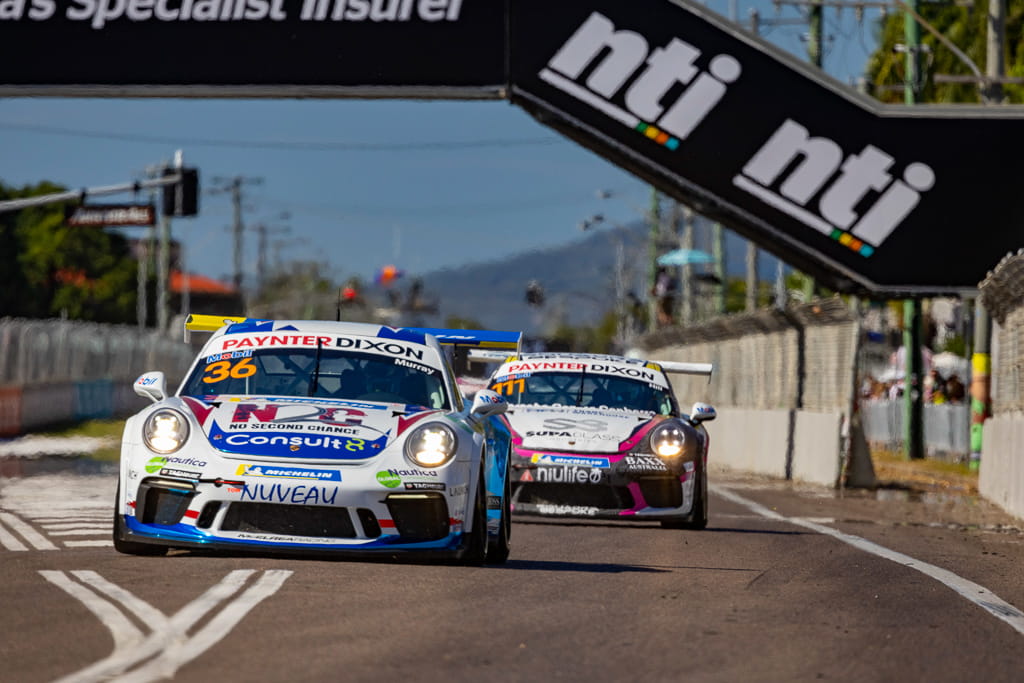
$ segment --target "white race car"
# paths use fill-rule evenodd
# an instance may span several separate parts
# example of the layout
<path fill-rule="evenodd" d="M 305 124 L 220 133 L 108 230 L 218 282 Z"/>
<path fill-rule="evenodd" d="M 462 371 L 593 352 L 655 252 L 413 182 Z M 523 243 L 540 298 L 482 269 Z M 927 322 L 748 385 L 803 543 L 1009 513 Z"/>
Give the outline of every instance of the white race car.
<path fill-rule="evenodd" d="M 659 520 L 664 527 L 702 529 L 707 525 L 707 461 L 710 439 L 703 423 L 716 418 L 714 407 L 697 401 L 688 415 L 681 413 L 665 371 L 711 376 L 711 364 L 638 360 L 616 356 L 573 353 L 527 353 L 508 357 L 491 376 L 488 387 L 510 403 L 505 415 L 513 431 L 512 482 L 512 509 L 515 514 L 626 519 Z M 470 358 L 493 361 L 497 354 L 470 351 Z"/>
<path fill-rule="evenodd" d="M 519 333 L 462 330 L 404 329 L 357 323 L 231 319 L 192 315 L 186 328 L 212 332 L 178 391 L 169 393 L 162 372 L 146 373 L 135 382 L 135 390 L 155 403 L 126 421 L 114 511 L 114 545 L 119 552 L 140 555 L 165 554 L 169 548 L 200 548 L 239 551 L 393 556 L 410 553 L 476 563 L 505 561 L 509 552 L 510 521 L 509 480 L 510 434 L 502 417 L 507 402 L 490 390 L 479 391 L 471 405 L 464 404 L 442 345 L 518 349 Z"/>

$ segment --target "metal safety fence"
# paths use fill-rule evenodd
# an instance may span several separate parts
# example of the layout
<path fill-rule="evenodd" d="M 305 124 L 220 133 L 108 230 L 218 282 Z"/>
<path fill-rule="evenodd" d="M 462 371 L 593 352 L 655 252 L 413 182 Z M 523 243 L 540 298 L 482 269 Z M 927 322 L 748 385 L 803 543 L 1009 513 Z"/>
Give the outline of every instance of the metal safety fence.
<path fill-rule="evenodd" d="M 927 456 L 945 459 L 962 459 L 967 457 L 970 451 L 970 407 L 966 404 L 924 404 L 922 412 L 924 446 Z M 874 447 L 898 452 L 902 450 L 904 442 L 905 405 L 902 400 L 867 399 L 860 402 L 860 414 L 866 440 Z"/>
<path fill-rule="evenodd" d="M 139 331 L 136 327 L 61 320 L 35 320 L 4 318 L 0 320 L 0 385 L 93 380 L 131 381 L 147 370 L 162 370 L 172 379 L 181 378 L 194 356 L 194 352 L 183 342 L 153 331 Z"/>
<path fill-rule="evenodd" d="M 856 316 L 840 298 L 818 300 L 809 304 L 720 317 L 699 325 L 662 330 L 643 338 L 643 348 L 656 350 L 660 360 L 710 362 L 715 366 L 713 381 L 678 374 L 672 378 L 675 390 L 682 400 L 703 400 L 717 405 L 756 409 L 848 410 L 854 387 L 859 328 Z"/>
<path fill-rule="evenodd" d="M 162 370 L 172 385 L 182 378 L 195 354 L 189 345 L 152 331 L 140 331 L 133 327 L 55 320 L 29 320 L 5 318 L 0 320 L 0 435 L 11 436 L 57 424 L 89 419 L 126 416 L 144 407 L 145 401 L 133 393 L 132 380 L 148 370 Z"/>

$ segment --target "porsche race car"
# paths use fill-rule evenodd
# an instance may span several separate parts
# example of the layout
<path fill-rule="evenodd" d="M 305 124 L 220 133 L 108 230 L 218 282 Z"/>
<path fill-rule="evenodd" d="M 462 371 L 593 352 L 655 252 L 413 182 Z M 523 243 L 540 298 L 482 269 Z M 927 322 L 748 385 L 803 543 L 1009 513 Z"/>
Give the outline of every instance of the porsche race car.
<path fill-rule="evenodd" d="M 498 394 L 484 389 L 468 405 L 457 387 L 444 347 L 451 345 L 517 350 L 520 333 L 486 331 L 391 328 L 373 324 L 314 321 L 283 321 L 191 315 L 186 329 L 212 332 L 177 391 L 169 392 L 163 372 L 146 372 L 133 387 L 154 403 L 126 421 L 114 511 L 115 550 L 132 555 L 163 555 L 170 548 L 200 548 L 235 551 L 393 556 L 414 554 L 478 564 L 504 562 L 509 553 L 511 530 L 509 488 L 511 436 L 502 415 L 508 405 Z"/>
<path fill-rule="evenodd" d="M 609 355 L 570 353 L 526 353 L 507 357 L 491 376 L 487 387 L 510 403 L 505 415 L 512 429 L 512 509 L 514 514 L 600 518 L 657 520 L 666 528 L 704 529 L 707 524 L 707 461 L 710 439 L 704 423 L 715 418 L 716 410 L 705 402 L 694 403 L 688 414 L 681 412 L 666 372 L 711 376 L 712 364 L 641 360 Z M 470 351 L 470 358 L 494 361 L 496 353 Z"/>

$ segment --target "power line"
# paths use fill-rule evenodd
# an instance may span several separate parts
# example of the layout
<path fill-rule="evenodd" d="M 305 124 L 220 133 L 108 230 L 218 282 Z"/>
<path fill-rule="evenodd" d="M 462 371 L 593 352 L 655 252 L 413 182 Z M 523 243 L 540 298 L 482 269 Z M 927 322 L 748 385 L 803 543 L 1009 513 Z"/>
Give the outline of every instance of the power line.
<path fill-rule="evenodd" d="M 416 150 L 450 151 L 496 147 L 516 147 L 554 144 L 562 139 L 551 137 L 539 138 L 459 140 L 455 141 L 371 143 L 330 141 L 320 142 L 276 140 L 226 140 L 207 138 L 184 139 L 180 137 L 174 137 L 102 132 L 21 123 L 0 122 L 0 129 L 17 130 L 25 132 L 101 139 L 195 147 L 216 147 L 310 151 L 397 152 Z"/>

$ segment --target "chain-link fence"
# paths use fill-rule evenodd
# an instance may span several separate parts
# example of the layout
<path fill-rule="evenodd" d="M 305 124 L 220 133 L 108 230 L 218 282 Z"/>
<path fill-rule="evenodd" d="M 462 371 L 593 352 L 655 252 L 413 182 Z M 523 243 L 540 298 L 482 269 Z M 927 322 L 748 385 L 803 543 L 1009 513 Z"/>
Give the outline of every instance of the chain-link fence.
<path fill-rule="evenodd" d="M 1024 250 L 1004 258 L 980 285 L 981 295 L 983 304 L 995 323 L 992 340 L 992 377 L 991 394 L 993 415 L 1024 411 Z"/>
<path fill-rule="evenodd" d="M 659 360 L 712 362 L 715 367 L 713 382 L 697 377 L 672 375 L 674 389 L 681 398 L 696 397 L 717 405 L 756 409 L 848 410 L 854 386 L 854 365 L 857 349 L 858 324 L 855 315 L 841 299 L 835 298 L 780 310 L 773 309 L 721 317 L 697 326 L 664 329 L 643 339 L 643 348 L 655 350 Z"/>
<path fill-rule="evenodd" d="M 35 320 L 4 318 L 0 320 L 0 386 L 16 384 L 26 385 L 53 382 L 99 380 L 130 381 L 147 370 L 163 370 L 171 381 L 182 377 L 194 356 L 190 347 L 182 342 L 152 331 L 139 331 L 136 327 L 58 320 Z"/>

